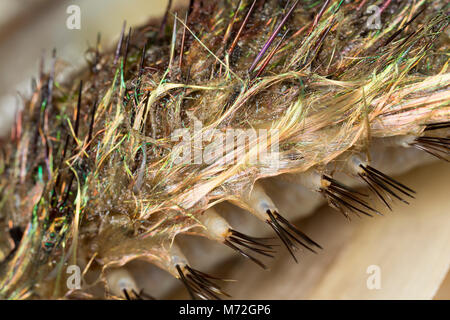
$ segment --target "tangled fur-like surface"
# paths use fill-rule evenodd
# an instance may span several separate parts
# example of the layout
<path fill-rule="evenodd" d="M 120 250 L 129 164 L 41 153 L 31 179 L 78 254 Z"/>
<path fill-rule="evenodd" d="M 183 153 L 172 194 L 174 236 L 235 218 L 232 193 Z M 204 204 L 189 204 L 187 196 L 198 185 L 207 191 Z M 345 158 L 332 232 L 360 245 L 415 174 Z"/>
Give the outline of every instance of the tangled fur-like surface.
<path fill-rule="evenodd" d="M 94 273 L 101 284 L 108 268 L 121 266 L 134 259 L 147 260 L 178 276 L 175 268 L 167 268 L 171 260 L 170 246 L 177 233 L 196 233 L 201 224 L 198 215 L 218 202 L 229 201 L 251 212 L 248 200 L 254 181 L 284 173 L 301 173 L 313 168 L 323 173 L 331 166 L 336 170 L 346 170 L 343 164 L 352 153 L 366 153 L 372 141 L 400 136 L 420 136 L 429 124 L 450 121 L 448 7 L 440 1 L 394 1 L 385 8 L 380 0 L 382 28 L 378 30 L 367 29 L 366 1 L 345 2 L 341 1 L 195 1 L 186 13 L 169 14 L 161 25 L 150 24 L 123 34 L 116 50 L 101 52 L 98 47 L 89 51 L 90 68 L 67 85 L 54 83 L 54 73 L 41 74 L 33 95 L 17 118 L 9 143 L 1 147 L 0 229 L 7 236 L 15 227 L 24 231 L 20 244 L 8 246 L 1 268 L 0 298 L 57 298 L 76 294 L 65 289 L 63 266 L 69 264 L 83 265 L 84 274 Z M 237 150 L 229 149 L 213 155 L 208 163 L 191 161 L 179 163 L 180 144 L 172 135 L 181 128 L 190 128 L 193 149 L 206 150 L 209 140 L 197 145 L 199 135 L 216 130 L 268 128 L 270 145 L 276 138 L 279 146 L 277 166 L 271 161 L 249 162 L 249 157 L 260 155 L 262 142 L 256 136 L 239 146 L 246 150 L 237 161 L 225 161 Z M 96 296 L 87 284 L 77 295 Z M 193 131 L 195 123 L 201 123 L 202 131 Z"/>

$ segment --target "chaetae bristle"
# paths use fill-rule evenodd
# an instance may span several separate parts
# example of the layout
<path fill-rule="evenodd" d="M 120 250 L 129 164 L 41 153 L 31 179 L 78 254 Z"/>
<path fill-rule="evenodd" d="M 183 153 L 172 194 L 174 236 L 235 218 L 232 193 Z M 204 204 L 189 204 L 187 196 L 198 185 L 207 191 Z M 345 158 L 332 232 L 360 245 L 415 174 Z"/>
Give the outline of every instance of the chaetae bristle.
<path fill-rule="evenodd" d="M 386 46 L 396 38 L 402 31 L 406 29 L 406 27 L 412 23 L 416 18 L 422 14 L 427 7 L 426 4 L 425 4 L 422 9 L 413 16 L 404 26 L 395 32 L 392 36 L 387 39 L 383 45 L 384 46 Z"/>
<path fill-rule="evenodd" d="M 128 293 L 127 289 L 123 289 L 124 297 L 125 295 L 126 300 L 132 300 L 129 294 Z"/>
<path fill-rule="evenodd" d="M 184 273 L 180 265 L 175 265 L 181 280 L 185 286 L 193 300 L 200 298 L 204 300 L 221 300 L 220 295 L 230 297 L 227 293 L 222 290 L 219 286 L 210 280 L 223 280 L 212 276 L 194 269 L 187 265 L 184 266 L 185 271 Z"/>
<path fill-rule="evenodd" d="M 251 14 L 253 10 L 257 0 L 254 0 L 247 13 L 240 27 L 238 32 L 235 37 L 229 49 L 228 54 L 231 56 L 238 42 L 242 32 L 246 25 Z"/>
<path fill-rule="evenodd" d="M 251 255 L 247 253 L 241 248 L 237 247 L 241 246 L 246 248 L 258 254 L 266 256 L 271 258 L 275 258 L 272 254 L 276 252 L 272 250 L 273 246 L 262 242 L 269 238 L 257 238 L 246 235 L 235 230 L 231 229 L 231 236 L 227 238 L 224 242 L 225 244 L 246 258 L 249 259 L 267 271 L 267 266 L 258 259 Z"/>
<path fill-rule="evenodd" d="M 323 178 L 331 184 L 327 188 L 323 188 L 321 191 L 330 202 L 348 218 L 348 212 L 358 213 L 358 212 L 371 217 L 373 216 L 368 211 L 381 215 L 381 213 L 369 206 L 369 204 L 360 197 L 363 196 L 367 196 L 351 188 L 346 186 L 334 179 L 326 175 L 323 175 Z"/>
<path fill-rule="evenodd" d="M 321 249 L 323 248 L 315 242 L 302 232 L 299 230 L 277 212 L 272 212 L 268 209 L 266 213 L 267 213 L 270 219 L 267 222 L 277 234 L 286 247 L 296 263 L 299 263 L 294 253 L 298 248 L 295 243 L 297 243 L 308 250 L 314 253 L 318 253 L 311 246 L 315 246 Z M 299 239 L 305 240 L 308 244 L 307 244 Z M 294 232 L 294 234 L 291 233 Z"/>
<path fill-rule="evenodd" d="M 158 39 L 160 39 L 160 40 L 164 37 L 164 33 L 166 26 L 170 10 L 172 6 L 172 0 L 169 0 L 161 23 L 160 26 L 158 35 Z"/>
<path fill-rule="evenodd" d="M 318 14 L 317 14 L 311 27 L 309 33 L 311 33 L 317 25 L 323 14 L 328 6 L 330 2 L 330 0 L 326 0 L 322 6 Z"/>
<path fill-rule="evenodd" d="M 81 106 L 82 100 L 83 82 L 84 81 L 80 80 L 78 94 L 78 99 L 76 111 L 76 117 L 74 129 L 74 140 L 76 146 L 76 138 L 78 138 L 79 125 L 80 121 Z"/>
<path fill-rule="evenodd" d="M 89 49 L 89 67 L 60 84 L 55 50 L 47 73 L 42 58 L 37 81 L 32 82 L 33 93 L 14 122 L 10 143 L 3 141 L 0 152 L 0 227 L 4 232 L 11 252 L 15 237 L 6 233 L 14 226 L 25 230 L 17 257 L 7 262 L 5 274 L 19 275 L 0 279 L 0 298 L 65 298 L 63 289 L 51 296 L 54 288 L 64 288 L 61 274 L 51 274 L 50 261 L 78 260 L 86 254 L 103 270 L 122 262 L 123 257 L 133 257 L 157 264 L 167 258 L 162 266 L 184 284 L 192 298 L 216 299 L 223 295 L 214 278 L 182 264 L 175 268 L 166 243 L 172 243 L 177 235 L 190 232 L 224 244 L 261 267 L 268 268 L 262 259 L 273 257 L 278 248 L 266 239 L 252 237 L 231 229 L 227 223 L 197 232 L 200 215 L 220 201 L 232 202 L 268 224 L 296 261 L 294 251 L 303 247 L 315 253 L 321 247 L 281 215 L 276 208 L 278 192 L 271 198 L 262 190 L 255 192 L 255 181 L 311 172 L 301 177 L 305 188 L 322 194 L 330 205 L 344 214 L 381 214 L 370 205 L 365 194 L 348 187 L 325 173 L 333 168 L 338 173 L 354 175 L 391 211 L 393 201 L 414 198 L 414 191 L 371 166 L 382 167 L 373 158 L 347 164 L 348 156 L 370 151 L 385 139 L 426 152 L 448 162 L 450 153 L 449 127 L 447 57 L 444 31 L 449 22 L 438 0 L 417 3 L 385 0 L 379 3 L 383 10 L 382 29 L 376 30 L 363 26 L 368 14 L 357 10 L 372 5 L 368 1 L 350 2 L 327 0 L 306 4 L 296 1 L 191 1 L 186 11 L 172 11 L 170 0 L 162 19 L 131 29 L 124 20 L 118 44 L 100 53 L 100 33 L 95 48 Z M 267 139 L 279 146 L 280 166 L 265 160 L 256 165 L 246 161 L 229 163 L 227 157 L 240 148 L 228 148 L 212 162 L 177 163 L 179 140 L 173 139 L 179 129 L 189 132 L 188 144 L 194 142 L 197 123 L 205 129 L 222 133 L 269 127 L 279 132 Z M 244 156 L 261 155 L 263 144 L 260 138 L 250 138 Z M 128 289 L 115 298 L 148 299 L 145 293 Z M 190 149 L 194 154 L 208 150 L 207 140 Z M 309 208 L 308 204 L 290 213 L 293 218 Z M 90 288 L 80 290 L 88 297 Z"/>
<path fill-rule="evenodd" d="M 128 52 L 129 54 L 130 39 L 132 35 L 132 29 L 130 26 L 125 43 L 125 47 L 123 57 L 123 72 L 124 76 L 126 76 L 127 68 Z"/>
<path fill-rule="evenodd" d="M 253 72 L 256 66 L 262 58 L 265 53 L 270 46 L 281 29 L 285 24 L 287 20 L 294 10 L 297 5 L 299 1 L 300 0 L 296 0 L 289 10 L 275 29 L 258 54 L 254 60 L 248 71 L 249 73 Z"/>
<path fill-rule="evenodd" d="M 95 119 L 95 116 L 98 104 L 98 101 L 96 100 L 93 105 L 92 110 L 90 123 L 89 127 L 88 138 L 88 143 L 91 142 L 92 138 L 93 131 Z"/>
<path fill-rule="evenodd" d="M 278 43 L 275 47 L 270 53 L 266 59 L 265 59 L 263 64 L 256 74 L 253 78 L 257 78 L 263 73 L 267 66 L 270 61 L 277 52 L 282 44 L 286 36 L 289 31 L 289 28 L 283 35 L 279 42 Z"/>
<path fill-rule="evenodd" d="M 382 190 L 393 196 L 404 203 L 409 204 L 409 203 L 396 193 L 392 188 L 393 188 L 405 195 L 411 198 L 415 197 L 410 193 L 417 193 L 408 187 L 376 169 L 370 166 L 359 165 L 365 172 L 361 174 L 370 181 L 372 182 L 372 187 L 378 186 L 378 190 Z M 382 201 L 386 204 L 385 200 Z M 380 197 L 383 199 L 385 197 Z"/>
<path fill-rule="evenodd" d="M 440 122 L 429 124 L 427 124 L 424 130 L 425 131 L 430 131 L 442 129 L 446 129 L 450 128 L 450 121 L 446 121 L 444 122 Z"/>
<path fill-rule="evenodd" d="M 424 151 L 441 160 L 448 162 L 450 162 L 448 158 L 450 155 L 450 138 L 422 136 L 415 139 L 410 145 L 420 150 Z M 444 128 L 445 126 L 439 127 Z"/>
<path fill-rule="evenodd" d="M 123 24 L 119 40 L 117 46 L 116 50 L 113 64 L 116 65 L 120 56 L 120 55 L 122 48 L 123 42 L 126 26 L 126 21 L 124 21 Z"/>

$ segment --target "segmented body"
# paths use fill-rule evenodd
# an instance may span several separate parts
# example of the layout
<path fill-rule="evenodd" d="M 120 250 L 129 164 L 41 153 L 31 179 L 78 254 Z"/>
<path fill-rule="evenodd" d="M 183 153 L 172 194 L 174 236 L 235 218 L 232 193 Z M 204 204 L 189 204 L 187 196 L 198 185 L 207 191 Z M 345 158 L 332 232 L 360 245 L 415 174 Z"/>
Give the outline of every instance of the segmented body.
<path fill-rule="evenodd" d="M 146 26 L 125 34 L 114 53 L 94 52 L 93 65 L 81 77 L 84 81 L 54 88 L 54 74 L 42 75 L 34 94 L 24 108 L 13 130 L 11 142 L 3 148 L 1 220 L 6 230 L 8 221 L 27 230 L 15 256 L 2 264 L 1 296 L 15 298 L 52 298 L 81 294 L 85 297 L 93 297 L 89 287 L 73 291 L 64 288 L 64 267 L 70 264 L 80 265 L 87 275 L 92 272 L 108 292 L 108 270 L 121 267 L 136 259 L 152 262 L 184 282 L 192 297 L 216 298 L 223 293 L 210 276 L 194 269 L 173 241 L 178 234 L 191 233 L 224 243 L 247 257 L 252 252 L 271 256 L 272 245 L 233 229 L 209 208 L 219 202 L 228 201 L 246 210 L 271 226 L 295 258 L 294 250 L 300 245 L 313 251 L 321 247 L 284 218 L 257 179 L 292 173 L 308 188 L 323 194 L 330 204 L 347 216 L 351 213 L 376 213 L 361 195 L 332 177 L 332 172 L 341 171 L 363 180 L 390 209 L 388 197 L 412 196 L 411 190 L 370 166 L 372 145 L 391 138 L 396 147 L 416 147 L 444 158 L 448 156 L 449 87 L 448 58 L 448 8 L 436 1 L 400 2 L 393 4 L 381 30 L 360 32 L 365 10 L 357 10 L 357 4 L 331 1 L 309 8 L 295 1 L 195 1 L 184 19 L 170 14 L 163 28 Z M 223 134 L 230 129 L 256 129 L 267 129 L 268 141 L 252 135 L 239 144 L 220 149 L 201 139 L 212 130 Z M 189 127 L 187 140 L 194 154 L 180 162 L 180 140 L 174 138 L 175 131 Z M 276 161 L 261 156 L 263 149 L 275 146 Z M 63 216 L 48 217 L 61 203 L 65 209 Z M 252 254 L 250 260 L 264 266 Z M 423 139 L 424 132 L 437 134 Z M 119 295 L 121 289 L 114 289 L 111 294 Z"/>

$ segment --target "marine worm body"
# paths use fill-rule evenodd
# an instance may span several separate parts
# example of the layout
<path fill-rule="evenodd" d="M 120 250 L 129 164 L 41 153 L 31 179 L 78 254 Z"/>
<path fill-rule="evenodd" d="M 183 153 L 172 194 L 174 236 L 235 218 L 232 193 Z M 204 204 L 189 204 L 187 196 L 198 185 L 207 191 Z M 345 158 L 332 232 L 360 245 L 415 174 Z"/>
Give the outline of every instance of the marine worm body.
<path fill-rule="evenodd" d="M 415 189 L 391 177 L 432 158 L 450 161 L 450 74 L 448 70 L 448 6 L 440 1 L 384 1 L 381 30 L 366 29 L 365 2 L 324 1 L 308 6 L 301 1 L 195 1 L 183 12 L 168 12 L 162 22 L 122 31 L 118 45 L 108 52 L 95 51 L 90 67 L 66 84 L 55 85 L 53 71 L 40 77 L 34 92 L 18 115 L 8 142 L 0 146 L 0 221 L 1 237 L 0 297 L 14 299 L 73 298 L 158 299 L 157 281 L 144 288 L 129 266 L 136 260 L 157 266 L 182 283 L 192 299 L 219 299 L 229 296 L 220 286 L 224 279 L 197 269 L 197 259 L 204 259 L 211 268 L 223 257 L 221 251 L 208 249 L 218 245 L 268 270 L 278 251 L 286 249 L 297 263 L 306 252 L 318 253 L 326 249 L 314 239 L 314 234 L 305 234 L 294 222 L 325 202 L 349 219 L 354 215 L 371 217 L 387 213 L 372 203 L 377 201 L 390 212 L 398 202 L 414 205 Z M 67 266 L 79 266 L 83 280 L 81 289 L 66 288 Z M 206 237 L 210 243 L 198 248 L 193 238 Z M 289 209 L 294 201 L 295 212 Z"/>

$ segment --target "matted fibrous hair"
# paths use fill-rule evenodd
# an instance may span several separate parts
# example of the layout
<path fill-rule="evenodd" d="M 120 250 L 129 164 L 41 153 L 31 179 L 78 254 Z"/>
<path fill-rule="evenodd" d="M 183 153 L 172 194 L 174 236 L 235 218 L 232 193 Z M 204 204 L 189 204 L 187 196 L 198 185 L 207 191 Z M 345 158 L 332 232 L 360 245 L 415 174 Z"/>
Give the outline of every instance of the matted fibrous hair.
<path fill-rule="evenodd" d="M 108 272 L 138 258 L 153 263 L 183 281 L 193 297 L 216 298 L 223 293 L 213 281 L 217 279 L 192 268 L 173 240 L 180 233 L 203 235 L 232 247 L 249 258 L 246 248 L 253 253 L 271 255 L 273 245 L 230 228 L 223 232 L 209 220 L 222 221 L 211 209 L 216 203 L 230 201 L 269 223 L 290 251 L 298 244 L 315 251 L 321 247 L 280 215 L 255 181 L 283 174 L 318 173 L 318 189 L 331 205 L 343 213 L 377 213 L 358 192 L 338 182 L 329 171 L 349 171 L 347 163 L 356 164 L 354 172 L 390 208 L 389 199 L 415 196 L 412 190 L 370 166 L 370 147 L 379 140 L 391 141 L 400 147 L 417 148 L 447 161 L 449 153 L 450 94 L 448 15 L 449 6 L 440 1 L 377 1 L 382 27 L 368 28 L 367 1 L 283 1 L 235 0 L 209 1 L 195 0 L 185 11 L 167 12 L 162 22 L 122 31 L 119 43 L 111 51 L 101 51 L 99 45 L 89 51 L 89 67 L 67 84 L 56 84 L 54 70 L 40 75 L 33 94 L 17 117 L 9 142 L 1 147 L 0 170 L 0 229 L 16 243 L 10 246 L 1 265 L 0 297 L 11 299 L 81 297 L 101 298 L 122 295 L 108 281 Z M 179 129 L 187 129 L 190 149 L 203 152 L 212 145 L 198 138 L 209 132 L 226 132 L 230 130 L 267 129 L 268 142 L 252 135 L 239 148 L 216 148 L 208 161 L 180 161 L 180 142 L 173 136 Z M 82 265 L 83 277 L 98 270 L 97 280 L 78 289 L 66 288 L 65 265 Z M 276 161 L 248 161 L 252 157 L 277 143 Z M 131 287 L 122 289 L 126 298 L 147 295 Z M 105 289 L 101 294 L 91 289 L 96 285 Z M 241 157 L 235 157 L 236 149 L 244 149 Z M 316 187 L 314 174 L 307 180 Z M 355 162 L 355 155 L 360 155 L 361 161 Z M 193 130 L 197 122 L 202 129 Z"/>

